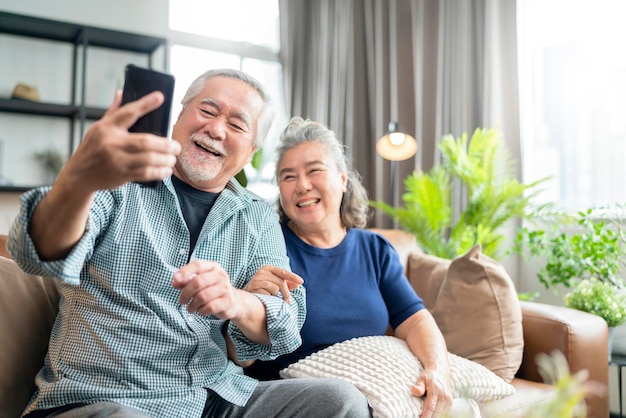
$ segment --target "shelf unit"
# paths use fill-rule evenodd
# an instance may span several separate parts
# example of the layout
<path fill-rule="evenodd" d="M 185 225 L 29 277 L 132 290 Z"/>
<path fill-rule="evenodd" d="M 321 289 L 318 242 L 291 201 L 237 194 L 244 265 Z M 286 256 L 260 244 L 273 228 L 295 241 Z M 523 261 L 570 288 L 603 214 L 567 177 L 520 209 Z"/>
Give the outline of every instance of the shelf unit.
<path fill-rule="evenodd" d="M 167 69 L 168 59 L 167 42 L 165 38 L 156 37 L 89 26 L 4 12 L 0 12 L 0 33 L 49 41 L 67 43 L 72 45 L 71 103 L 67 104 L 58 104 L 15 99 L 0 99 L 0 112 L 7 112 L 38 116 L 43 116 L 68 119 L 70 124 L 70 133 L 68 143 L 68 156 L 74 151 L 75 126 L 78 121 L 80 139 L 84 134 L 86 120 L 94 120 L 100 118 L 105 112 L 106 108 L 90 107 L 85 104 L 87 69 L 87 52 L 90 47 L 98 47 L 141 54 L 147 56 L 150 69 L 154 67 L 154 55 L 161 47 L 163 52 L 163 69 Z M 0 186 L 0 191 L 25 191 L 32 187 Z"/>

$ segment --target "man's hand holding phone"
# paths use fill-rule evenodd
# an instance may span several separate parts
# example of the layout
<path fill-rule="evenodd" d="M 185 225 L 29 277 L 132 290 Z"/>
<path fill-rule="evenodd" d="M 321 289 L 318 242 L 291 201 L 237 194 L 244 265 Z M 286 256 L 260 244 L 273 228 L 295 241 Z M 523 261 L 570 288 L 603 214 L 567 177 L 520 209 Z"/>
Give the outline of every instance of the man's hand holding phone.
<path fill-rule="evenodd" d="M 180 149 L 180 144 L 176 141 L 165 141 L 163 137 L 148 133 L 133 133 L 129 129 L 141 117 L 162 105 L 164 98 L 162 93 L 154 92 L 121 107 L 122 93 L 118 91 L 111 106 L 102 118 L 93 124 L 57 178 L 57 182 L 63 181 L 74 193 L 92 193 L 98 190 L 111 189 L 118 187 L 130 181 L 145 181 L 164 178 L 170 175 Z"/>
<path fill-rule="evenodd" d="M 162 105 L 137 119 L 133 125 L 129 127 L 128 132 L 149 133 L 163 137 L 167 137 L 169 128 L 170 117 L 175 81 L 172 75 L 152 70 L 139 67 L 129 64 L 125 70 L 125 78 L 122 99 L 122 105 L 129 103 L 155 91 L 160 91 L 164 97 L 164 101 Z M 141 183 L 150 187 L 157 187 L 159 180 L 153 180 Z"/>

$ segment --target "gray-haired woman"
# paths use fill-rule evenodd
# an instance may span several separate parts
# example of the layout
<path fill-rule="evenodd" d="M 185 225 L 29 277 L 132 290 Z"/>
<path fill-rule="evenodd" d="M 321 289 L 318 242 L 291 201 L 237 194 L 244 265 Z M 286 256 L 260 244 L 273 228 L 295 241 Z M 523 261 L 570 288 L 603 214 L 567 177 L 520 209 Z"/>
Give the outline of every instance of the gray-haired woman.
<path fill-rule="evenodd" d="M 379 234 L 363 229 L 367 224 L 368 206 L 367 195 L 357 173 L 348 168 L 343 147 L 332 130 L 317 122 L 294 116 L 282 134 L 277 153 L 276 176 L 280 192 L 278 208 L 292 271 L 303 278 L 307 294 L 307 316 L 301 332 L 303 343 L 296 351 L 269 362 L 256 362 L 246 369 L 247 374 L 262 380 L 279 378 L 278 372 L 289 365 L 317 351 L 336 343 L 359 337 L 385 334 L 390 324 L 396 336 L 406 341 L 410 349 L 426 368 L 411 390 L 415 396 L 426 395 L 423 416 L 439 415 L 450 408 L 452 397 L 449 366 L 445 341 L 434 320 L 408 282 L 398 255 L 389 242 Z M 246 288 L 256 293 L 283 294 L 287 292 L 287 285 L 275 277 L 270 280 L 253 280 Z"/>

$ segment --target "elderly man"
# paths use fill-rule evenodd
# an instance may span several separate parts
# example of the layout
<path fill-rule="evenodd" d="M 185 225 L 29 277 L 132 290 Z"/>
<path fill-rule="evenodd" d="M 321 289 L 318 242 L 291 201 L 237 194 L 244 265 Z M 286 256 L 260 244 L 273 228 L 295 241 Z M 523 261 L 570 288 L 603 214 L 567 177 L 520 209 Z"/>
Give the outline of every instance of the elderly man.
<path fill-rule="evenodd" d="M 305 315 L 303 280 L 291 273 L 277 216 L 268 204 L 230 180 L 247 163 L 268 132 L 272 118 L 269 98 L 261 84 L 244 73 L 231 70 L 215 70 L 205 73 L 192 83 L 183 99 L 183 108 L 173 129 L 173 141 L 127 130 L 138 118 L 161 105 L 164 98 L 158 91 L 121 107 L 119 92 L 106 115 L 92 126 L 51 187 L 32 190 L 23 196 L 21 210 L 11 229 L 8 250 L 25 271 L 58 278 L 61 300 L 45 363 L 36 379 L 37 390 L 25 412 L 29 417 L 135 416 L 168 417 L 368 416 L 368 402 L 356 388 L 342 381 L 314 379 L 260 382 L 243 375 L 241 368 L 228 358 L 227 351 L 239 361 L 273 358 L 296 349 L 301 342 L 299 334 Z M 241 289 L 256 275 L 275 275 L 289 282 L 291 290 L 271 295 L 250 293 Z M 163 179 L 154 189 L 135 183 Z"/>

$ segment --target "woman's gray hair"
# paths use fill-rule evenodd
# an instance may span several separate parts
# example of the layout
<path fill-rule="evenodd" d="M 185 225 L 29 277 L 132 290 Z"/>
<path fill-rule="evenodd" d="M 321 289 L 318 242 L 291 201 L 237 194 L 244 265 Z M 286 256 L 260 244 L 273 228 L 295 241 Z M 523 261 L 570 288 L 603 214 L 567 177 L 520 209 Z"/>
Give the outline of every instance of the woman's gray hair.
<path fill-rule="evenodd" d="M 263 101 L 263 108 L 260 117 L 258 121 L 255 142 L 256 148 L 261 148 L 271 127 L 274 117 L 274 110 L 271 97 L 263 85 L 257 80 L 251 76 L 241 71 L 233 69 L 214 69 L 205 72 L 193 81 L 187 90 L 181 102 L 183 109 L 196 97 L 200 94 L 207 80 L 214 77 L 228 77 L 242 81 L 250 86 L 259 93 Z"/>
<path fill-rule="evenodd" d="M 286 152 L 293 148 L 302 144 L 314 142 L 324 145 L 330 151 L 330 155 L 335 162 L 339 171 L 347 175 L 347 186 L 340 207 L 340 216 L 343 226 L 347 228 L 362 228 L 366 227 L 369 216 L 368 195 L 362 184 L 360 175 L 355 171 L 348 168 L 343 145 L 337 139 L 334 132 L 320 123 L 299 117 L 293 117 L 288 124 L 281 135 L 279 144 L 276 151 L 276 169 L 275 176 L 278 180 L 278 170 Z M 277 208 L 281 221 L 288 221 L 289 218 L 282 207 L 278 198 Z"/>

